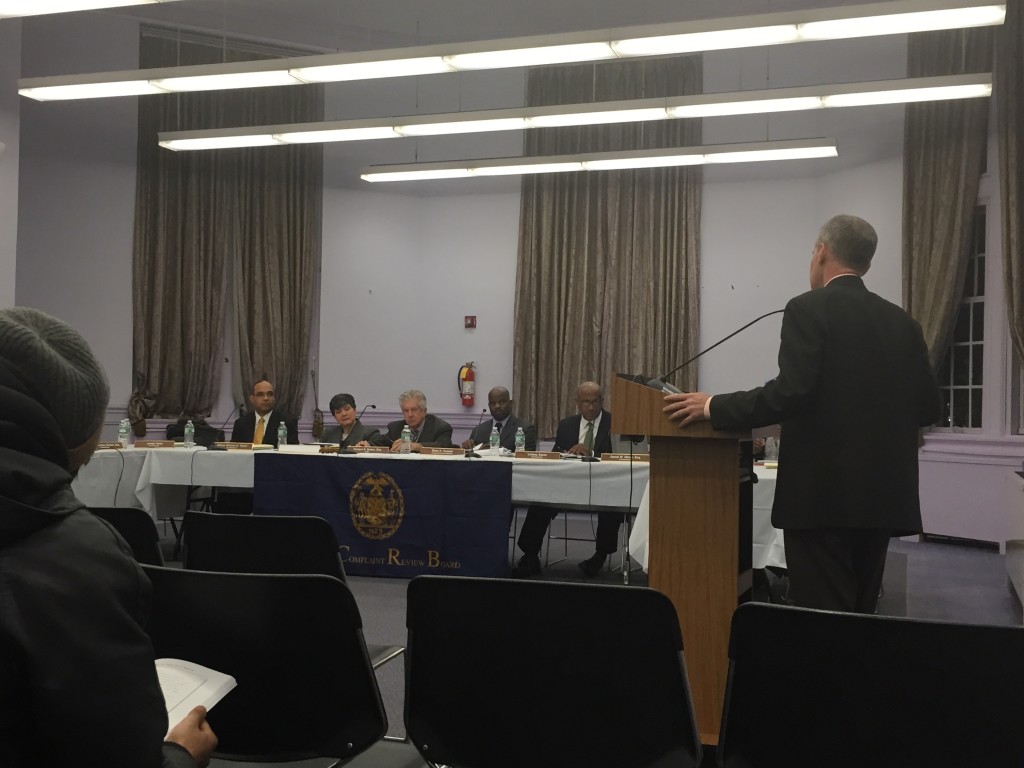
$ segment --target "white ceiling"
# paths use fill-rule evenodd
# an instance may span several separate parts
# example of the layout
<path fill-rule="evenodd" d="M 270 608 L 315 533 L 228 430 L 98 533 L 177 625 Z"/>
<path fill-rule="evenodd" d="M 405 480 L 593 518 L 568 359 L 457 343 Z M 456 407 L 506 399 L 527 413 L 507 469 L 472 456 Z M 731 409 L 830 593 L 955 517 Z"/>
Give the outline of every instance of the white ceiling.
<path fill-rule="evenodd" d="M 235 37 L 246 37 L 312 51 L 363 50 L 517 36 L 849 4 L 803 0 L 183 0 L 171 3 L 95 12 L 127 16 Z M 706 170 L 706 179 L 786 178 L 819 175 L 900 153 L 903 107 L 875 107 L 778 115 L 704 120 L 704 143 L 829 136 L 839 141 L 840 159 L 747 165 Z M 709 92 L 902 77 L 905 69 L 905 37 L 793 45 L 705 54 L 705 90 Z M 510 107 L 523 104 L 523 70 L 501 70 L 327 85 L 326 120 Z M 341 187 L 370 188 L 357 177 L 360 169 L 373 164 L 517 155 L 522 151 L 521 134 L 509 133 L 391 140 L 324 145 L 329 184 Z M 518 188 L 518 178 L 378 185 L 379 190 L 409 194 L 470 194 Z"/>

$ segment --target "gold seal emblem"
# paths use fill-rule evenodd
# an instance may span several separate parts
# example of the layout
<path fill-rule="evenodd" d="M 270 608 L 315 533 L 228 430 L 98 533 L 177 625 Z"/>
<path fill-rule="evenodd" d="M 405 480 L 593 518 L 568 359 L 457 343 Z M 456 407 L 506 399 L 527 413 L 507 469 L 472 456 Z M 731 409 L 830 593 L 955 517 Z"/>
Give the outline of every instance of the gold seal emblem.
<path fill-rule="evenodd" d="M 350 492 L 349 498 L 350 512 L 354 527 L 365 538 L 379 540 L 390 538 L 400 527 L 404 514 L 404 499 L 402 491 L 394 479 L 387 474 L 379 472 L 367 472 L 356 481 Z"/>

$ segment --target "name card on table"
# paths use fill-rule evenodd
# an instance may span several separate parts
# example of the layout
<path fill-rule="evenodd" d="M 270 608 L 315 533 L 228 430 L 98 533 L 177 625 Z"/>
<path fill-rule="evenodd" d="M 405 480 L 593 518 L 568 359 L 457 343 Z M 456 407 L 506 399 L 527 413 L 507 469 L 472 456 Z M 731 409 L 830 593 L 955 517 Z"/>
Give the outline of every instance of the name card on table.
<path fill-rule="evenodd" d="M 390 446 L 354 446 L 350 449 L 357 453 L 390 453 Z"/>
<path fill-rule="evenodd" d="M 451 448 L 443 447 L 422 447 L 420 453 L 424 455 L 433 455 L 448 456 L 457 455 L 462 456 L 466 453 L 464 449 L 452 447 Z"/>
<path fill-rule="evenodd" d="M 211 446 L 217 449 L 234 450 L 253 450 L 253 443 L 249 442 L 229 441 L 216 441 Z"/>
<path fill-rule="evenodd" d="M 606 453 L 601 454 L 602 461 L 639 462 L 650 462 L 650 455 L 646 453 L 636 453 L 632 454 L 626 453 Z"/>
<path fill-rule="evenodd" d="M 523 458 L 549 460 L 561 460 L 562 454 L 558 452 L 534 451 L 516 451 L 514 455 L 517 458 Z"/>
<path fill-rule="evenodd" d="M 124 446 L 118 441 L 112 441 L 110 442 L 100 442 L 97 446 L 97 450 L 123 450 Z"/>
<path fill-rule="evenodd" d="M 172 440 L 148 440 L 145 439 L 141 440 L 136 440 L 135 444 L 135 448 L 173 448 L 177 444 Z"/>

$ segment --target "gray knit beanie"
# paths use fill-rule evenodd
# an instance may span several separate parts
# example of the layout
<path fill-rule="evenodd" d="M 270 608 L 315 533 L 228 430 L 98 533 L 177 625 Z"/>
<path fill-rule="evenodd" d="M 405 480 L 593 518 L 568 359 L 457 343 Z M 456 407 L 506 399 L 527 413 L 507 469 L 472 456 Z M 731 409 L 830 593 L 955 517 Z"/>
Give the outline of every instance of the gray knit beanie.
<path fill-rule="evenodd" d="M 87 441 L 100 425 L 105 414 L 109 398 L 109 388 L 105 373 L 84 339 L 78 332 L 62 321 L 35 309 L 17 307 L 0 310 L 0 357 L 12 367 L 29 388 L 29 394 L 42 404 L 56 420 L 68 450 L 74 449 Z"/>

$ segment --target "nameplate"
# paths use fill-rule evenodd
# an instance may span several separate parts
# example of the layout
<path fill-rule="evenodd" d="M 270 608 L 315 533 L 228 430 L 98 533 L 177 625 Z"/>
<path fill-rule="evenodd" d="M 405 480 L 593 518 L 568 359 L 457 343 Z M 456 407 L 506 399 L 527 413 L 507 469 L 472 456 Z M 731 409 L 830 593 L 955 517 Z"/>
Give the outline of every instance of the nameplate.
<path fill-rule="evenodd" d="M 601 456 L 602 461 L 635 462 L 650 462 L 650 455 L 646 453 L 636 453 L 632 454 L 626 453 L 602 453 Z"/>
<path fill-rule="evenodd" d="M 368 453 L 383 454 L 390 453 L 390 448 L 387 446 L 354 446 L 350 449 L 357 453 Z"/>
<path fill-rule="evenodd" d="M 561 453 L 557 452 L 533 451 L 516 451 L 514 455 L 517 458 L 523 458 L 549 460 L 561 460 Z"/>
<path fill-rule="evenodd" d="M 112 442 L 100 442 L 97 446 L 97 450 L 123 450 L 124 448 L 119 441 L 114 441 Z"/>
<path fill-rule="evenodd" d="M 432 447 L 426 446 L 421 448 L 420 453 L 424 455 L 429 455 L 450 456 L 454 455 L 465 456 L 465 450 L 460 448 L 450 447 Z"/>
<path fill-rule="evenodd" d="M 250 442 L 230 441 L 217 441 L 212 444 L 214 448 L 229 450 L 252 450 L 254 444 Z"/>
<path fill-rule="evenodd" d="M 136 440 L 135 445 L 136 448 L 173 448 L 177 444 L 172 440 L 148 440 L 145 439 L 141 440 Z"/>

